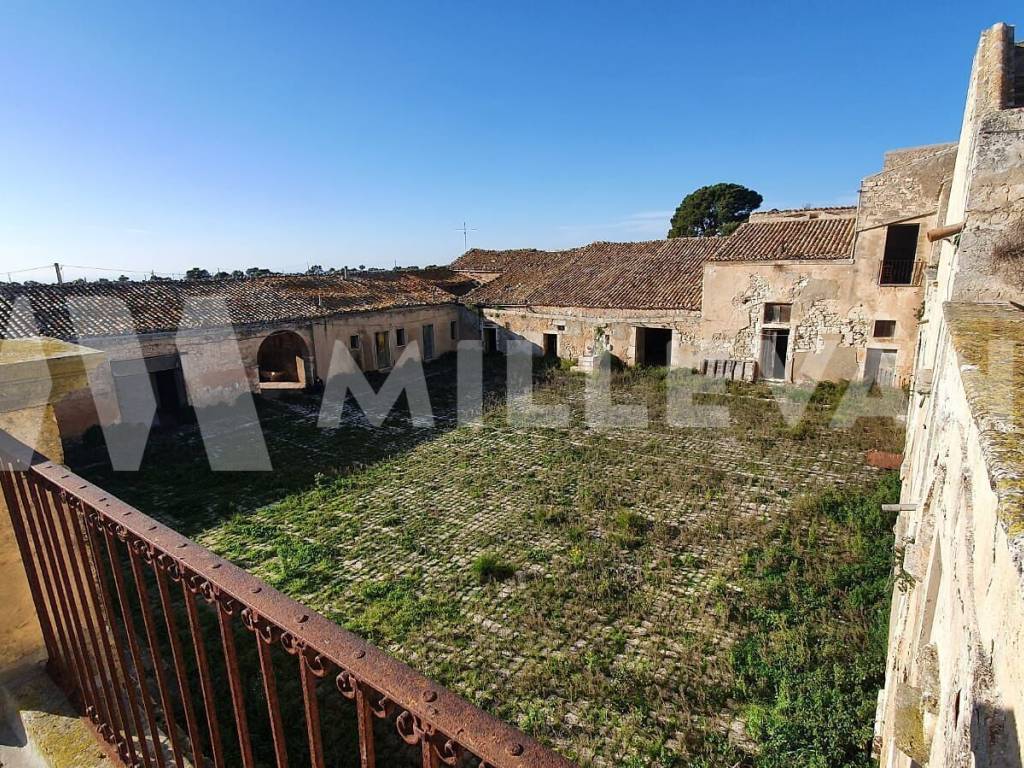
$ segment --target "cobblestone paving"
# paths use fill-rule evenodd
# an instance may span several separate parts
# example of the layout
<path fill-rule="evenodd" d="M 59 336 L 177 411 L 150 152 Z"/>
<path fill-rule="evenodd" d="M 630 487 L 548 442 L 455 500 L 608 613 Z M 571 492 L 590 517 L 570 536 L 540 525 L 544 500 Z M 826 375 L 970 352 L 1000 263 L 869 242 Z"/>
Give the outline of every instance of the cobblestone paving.
<path fill-rule="evenodd" d="M 757 536 L 762 524 L 801 494 L 873 477 L 859 449 L 841 432 L 813 439 L 791 439 L 783 427 L 745 436 L 742 429 L 682 430 L 657 425 L 648 431 L 593 431 L 580 424 L 563 430 L 515 428 L 496 416 L 477 427 L 416 430 L 399 418 L 372 432 L 353 415 L 336 430 L 317 430 L 314 402 L 298 401 L 268 405 L 262 416 L 278 475 L 294 462 L 313 464 L 321 473 L 276 497 L 248 497 L 236 483 L 229 499 L 210 499 L 210 516 L 184 512 L 179 496 L 154 479 L 145 498 L 132 498 L 142 509 L 187 529 L 197 540 L 372 641 L 496 715 L 508 719 L 585 765 L 655 765 L 656 756 L 685 752 L 687 742 L 702 728 L 728 728 L 733 708 L 709 682 L 729 675 L 725 653 L 736 629 L 730 623 L 728 574 L 738 552 Z M 512 577 L 488 581 L 478 573 L 481 555 L 512 569 Z M 579 390 L 559 380 L 552 396 L 576 398 Z M 657 394 L 657 384 L 639 383 L 641 395 Z"/>

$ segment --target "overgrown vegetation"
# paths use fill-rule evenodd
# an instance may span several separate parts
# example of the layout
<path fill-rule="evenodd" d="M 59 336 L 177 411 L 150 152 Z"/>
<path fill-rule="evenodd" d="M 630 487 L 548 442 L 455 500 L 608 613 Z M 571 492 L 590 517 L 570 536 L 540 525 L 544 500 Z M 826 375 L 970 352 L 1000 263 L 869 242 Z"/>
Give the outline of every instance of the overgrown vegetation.
<path fill-rule="evenodd" d="M 499 374 L 491 375 L 483 426 L 456 430 L 446 417 L 454 406 L 452 379 L 439 367 L 429 381 L 441 429 L 415 429 L 399 411 L 374 433 L 354 414 L 334 430 L 317 429 L 315 400 L 262 402 L 260 412 L 275 473 L 211 473 L 195 430 L 162 437 L 149 448 L 143 474 L 115 473 L 97 462 L 81 467 L 83 473 L 498 716 L 507 719 L 585 766 L 860 766 L 882 672 L 891 536 L 878 504 L 893 492 L 893 481 L 863 466 L 864 448 L 899 450 L 899 427 L 877 419 L 860 419 L 840 429 L 832 426 L 845 387 L 773 390 L 764 385 L 728 384 L 704 401 L 724 408 L 728 426 L 714 430 L 674 427 L 667 418 L 666 394 L 677 372 L 629 369 L 612 375 L 613 400 L 647 406 L 651 428 L 593 430 L 582 421 L 585 377 L 538 365 L 536 401 L 570 406 L 569 429 L 528 429 L 506 422 Z M 747 723 L 745 740 L 728 736 L 736 722 Z"/>
<path fill-rule="evenodd" d="M 747 549 L 736 581 L 739 589 L 738 620 L 747 632 L 733 649 L 734 697 L 745 704 L 744 721 L 760 751 L 754 763 L 761 768 L 810 768 L 872 765 L 869 749 L 878 690 L 884 685 L 889 599 L 892 592 L 892 555 L 894 514 L 881 512 L 881 505 L 899 500 L 899 479 L 892 473 L 866 489 L 829 490 L 817 496 L 798 500 L 782 520 L 775 537 Z"/>

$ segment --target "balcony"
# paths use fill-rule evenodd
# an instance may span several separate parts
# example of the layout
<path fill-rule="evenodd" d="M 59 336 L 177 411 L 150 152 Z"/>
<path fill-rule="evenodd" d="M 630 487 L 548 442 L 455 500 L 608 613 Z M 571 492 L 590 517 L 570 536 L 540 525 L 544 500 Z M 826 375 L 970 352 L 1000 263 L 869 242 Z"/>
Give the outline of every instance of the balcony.
<path fill-rule="evenodd" d="M 375 765 L 469 765 L 494 768 L 533 766 L 571 768 L 571 763 L 265 583 L 56 464 L 0 430 L 0 481 L 48 656 L 48 671 L 115 761 L 127 766 L 202 766 L 311 765 L 315 768 L 349 762 L 368 768 Z"/>

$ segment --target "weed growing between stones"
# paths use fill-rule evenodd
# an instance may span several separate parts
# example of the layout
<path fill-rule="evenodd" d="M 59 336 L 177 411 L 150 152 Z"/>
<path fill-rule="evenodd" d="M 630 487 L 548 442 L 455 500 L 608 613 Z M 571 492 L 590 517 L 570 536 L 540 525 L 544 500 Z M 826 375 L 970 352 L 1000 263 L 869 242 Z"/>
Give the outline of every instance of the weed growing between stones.
<path fill-rule="evenodd" d="M 728 408 L 729 424 L 721 429 L 680 429 L 665 423 L 666 371 L 629 370 L 612 374 L 613 400 L 648 406 L 650 430 L 591 430 L 583 419 L 584 378 L 550 365 L 537 369 L 537 402 L 569 404 L 573 425 L 566 430 L 520 428 L 504 418 L 500 371 L 488 370 L 487 411 L 479 427 L 454 428 L 454 377 L 440 365 L 429 380 L 441 429 L 416 429 L 399 409 L 376 431 L 350 413 L 334 431 L 316 428 L 316 401 L 263 402 L 259 411 L 276 471 L 262 475 L 209 472 L 197 435 L 187 430 L 155 441 L 140 474 L 113 473 L 97 462 L 81 468 L 91 479 L 374 643 L 498 716 L 510 721 L 586 766 L 777 765 L 785 754 L 791 765 L 858 764 L 858 748 L 872 715 L 864 702 L 883 668 L 874 655 L 879 613 L 889 600 L 879 576 L 890 542 L 884 520 L 867 517 L 880 474 L 864 465 L 864 448 L 899 450 L 899 426 L 861 419 L 845 430 L 828 429 L 843 388 L 793 389 L 786 395 L 807 408 L 799 425 L 788 423 L 767 386 L 732 383 L 708 400 Z M 806 643 L 828 643 L 821 667 Z"/>

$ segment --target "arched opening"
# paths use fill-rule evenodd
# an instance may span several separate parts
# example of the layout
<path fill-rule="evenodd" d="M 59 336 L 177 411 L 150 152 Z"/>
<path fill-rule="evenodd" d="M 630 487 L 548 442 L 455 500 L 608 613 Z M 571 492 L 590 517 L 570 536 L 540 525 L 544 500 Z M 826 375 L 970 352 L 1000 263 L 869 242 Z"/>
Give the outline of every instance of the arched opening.
<path fill-rule="evenodd" d="M 298 334 L 290 331 L 278 331 L 265 338 L 259 347 L 257 359 L 259 370 L 260 389 L 302 389 L 306 387 L 306 361 L 309 355 L 306 343 Z"/>

